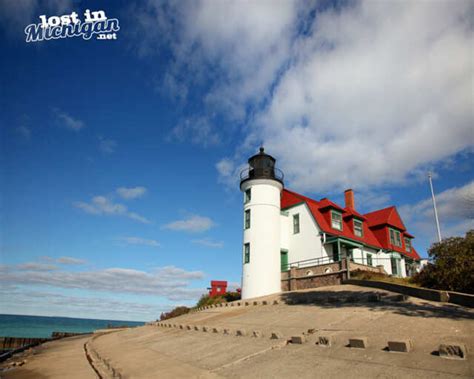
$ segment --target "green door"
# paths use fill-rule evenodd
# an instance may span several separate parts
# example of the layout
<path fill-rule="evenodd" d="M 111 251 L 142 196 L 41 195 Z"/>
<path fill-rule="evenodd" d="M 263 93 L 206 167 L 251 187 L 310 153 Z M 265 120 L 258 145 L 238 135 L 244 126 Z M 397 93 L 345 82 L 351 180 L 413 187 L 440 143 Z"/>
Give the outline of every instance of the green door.
<path fill-rule="evenodd" d="M 288 264 L 288 251 L 286 250 L 281 250 L 281 272 L 286 271 L 289 269 Z"/>

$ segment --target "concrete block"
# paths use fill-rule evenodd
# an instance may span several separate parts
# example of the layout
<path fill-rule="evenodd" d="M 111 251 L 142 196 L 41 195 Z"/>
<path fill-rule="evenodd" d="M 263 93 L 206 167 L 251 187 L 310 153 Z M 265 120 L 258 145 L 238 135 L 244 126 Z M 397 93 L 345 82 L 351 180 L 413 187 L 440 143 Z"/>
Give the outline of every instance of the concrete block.
<path fill-rule="evenodd" d="M 215 327 L 212 329 L 213 334 L 214 333 L 220 333 L 221 332 L 221 328 Z"/>
<path fill-rule="evenodd" d="M 263 333 L 262 332 L 258 330 L 254 330 L 252 333 L 252 337 L 259 338 L 263 337 Z"/>
<path fill-rule="evenodd" d="M 281 333 L 277 331 L 275 331 L 271 333 L 270 339 L 281 339 L 283 337 Z"/>
<path fill-rule="evenodd" d="M 353 338 L 349 339 L 349 347 L 354 348 L 361 348 L 365 349 L 367 346 L 367 337 L 356 337 L 358 338 Z"/>
<path fill-rule="evenodd" d="M 413 345 L 411 340 L 409 339 L 401 339 L 403 340 L 389 341 L 388 342 L 388 347 L 389 351 L 394 352 L 410 352 L 412 349 Z"/>
<path fill-rule="evenodd" d="M 331 347 L 332 343 L 332 338 L 328 336 L 320 336 L 319 335 L 317 344 L 320 346 L 327 347 Z"/>
<path fill-rule="evenodd" d="M 465 345 L 463 344 L 458 343 L 454 342 L 446 343 L 440 344 L 438 351 L 440 357 L 448 359 L 466 359 L 467 355 L 467 350 Z"/>
<path fill-rule="evenodd" d="M 236 329 L 236 334 L 234 335 L 239 336 L 246 336 L 247 334 L 246 330 L 244 329 L 238 329 L 237 331 Z"/>
<path fill-rule="evenodd" d="M 303 335 L 298 335 L 296 336 L 292 336 L 291 339 L 291 343 L 294 344 L 304 344 L 306 341 L 306 337 Z"/>

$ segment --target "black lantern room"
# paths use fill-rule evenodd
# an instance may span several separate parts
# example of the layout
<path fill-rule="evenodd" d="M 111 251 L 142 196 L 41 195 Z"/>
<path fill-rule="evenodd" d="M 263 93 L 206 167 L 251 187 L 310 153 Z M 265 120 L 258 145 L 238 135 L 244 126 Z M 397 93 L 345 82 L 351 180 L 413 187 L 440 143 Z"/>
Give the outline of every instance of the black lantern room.
<path fill-rule="evenodd" d="M 279 181 L 283 184 L 283 174 L 280 170 L 275 167 L 276 160 L 271 156 L 265 153 L 263 147 L 260 147 L 259 153 L 249 158 L 248 161 L 249 167 L 245 169 L 241 172 L 241 183 L 247 180 L 258 179 L 271 179 Z"/>

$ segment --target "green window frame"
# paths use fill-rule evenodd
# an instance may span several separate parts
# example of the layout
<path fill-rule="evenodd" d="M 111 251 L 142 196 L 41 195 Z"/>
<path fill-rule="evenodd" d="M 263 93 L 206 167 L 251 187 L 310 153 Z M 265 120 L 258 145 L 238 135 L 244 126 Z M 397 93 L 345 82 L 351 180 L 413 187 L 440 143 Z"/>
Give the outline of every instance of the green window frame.
<path fill-rule="evenodd" d="M 342 215 L 341 213 L 333 210 L 331 212 L 331 227 L 334 229 L 342 231 L 343 230 Z"/>
<path fill-rule="evenodd" d="M 299 214 L 294 214 L 293 217 L 293 234 L 297 234 L 300 233 L 300 219 Z"/>
<path fill-rule="evenodd" d="M 247 203 L 251 201 L 251 190 L 250 188 L 246 190 L 245 189 L 244 196 L 244 203 Z"/>
<path fill-rule="evenodd" d="M 244 264 L 246 264 L 250 262 L 250 243 L 245 243 L 244 246 Z"/>
<path fill-rule="evenodd" d="M 250 209 L 246 209 L 244 213 L 245 217 L 244 222 L 244 227 L 245 229 L 249 229 L 251 225 L 251 213 Z"/>
<path fill-rule="evenodd" d="M 359 237 L 363 237 L 363 222 L 359 220 L 354 219 L 353 221 L 354 225 L 354 235 Z"/>
<path fill-rule="evenodd" d="M 372 254 L 367 253 L 367 265 L 369 266 L 373 266 Z"/>
<path fill-rule="evenodd" d="M 402 247 L 401 236 L 400 232 L 397 230 L 391 228 L 389 229 L 390 237 L 390 243 L 393 245 L 400 247 Z"/>
<path fill-rule="evenodd" d="M 411 243 L 411 239 L 406 237 L 404 237 L 405 247 L 405 251 L 410 252 L 411 252 L 412 248 Z"/>

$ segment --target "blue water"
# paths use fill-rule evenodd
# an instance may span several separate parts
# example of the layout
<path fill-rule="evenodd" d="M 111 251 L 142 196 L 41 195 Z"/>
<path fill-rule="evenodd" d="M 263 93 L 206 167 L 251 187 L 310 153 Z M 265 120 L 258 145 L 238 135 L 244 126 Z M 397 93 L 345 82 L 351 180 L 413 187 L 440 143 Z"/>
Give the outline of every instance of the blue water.
<path fill-rule="evenodd" d="M 51 337 L 52 331 L 81 333 L 92 332 L 97 329 L 103 329 L 109 326 L 139 326 L 144 324 L 143 322 L 121 321 L 70 318 L 64 317 L 25 316 L 21 315 L 0 315 L 0 337 L 20 337 L 43 338 Z"/>

